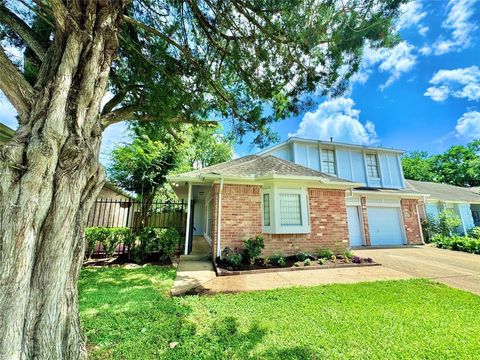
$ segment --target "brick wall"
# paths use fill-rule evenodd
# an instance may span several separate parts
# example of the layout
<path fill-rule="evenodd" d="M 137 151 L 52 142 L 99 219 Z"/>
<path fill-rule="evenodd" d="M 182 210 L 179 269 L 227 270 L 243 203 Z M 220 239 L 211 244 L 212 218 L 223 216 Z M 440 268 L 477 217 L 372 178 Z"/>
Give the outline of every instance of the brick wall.
<path fill-rule="evenodd" d="M 271 255 L 279 251 L 287 255 L 291 255 L 301 251 L 312 251 L 317 248 L 329 248 L 335 251 L 342 252 L 349 246 L 347 219 L 345 204 L 345 192 L 341 190 L 317 189 L 308 189 L 311 232 L 308 234 L 263 234 L 265 241 L 264 255 Z M 237 185 L 225 184 L 222 194 L 222 214 L 221 237 L 221 247 L 243 248 L 243 239 L 250 236 L 254 236 L 262 233 L 261 186 L 253 185 Z M 214 198 L 214 254 L 216 254 L 216 241 L 218 225 L 217 216 L 218 194 L 219 186 L 215 185 L 213 190 Z"/>
<path fill-rule="evenodd" d="M 408 244 L 423 244 L 422 237 L 421 226 L 419 222 L 419 215 L 417 209 L 418 199 L 401 199 L 401 208 L 404 222 L 405 230 L 406 235 Z"/>

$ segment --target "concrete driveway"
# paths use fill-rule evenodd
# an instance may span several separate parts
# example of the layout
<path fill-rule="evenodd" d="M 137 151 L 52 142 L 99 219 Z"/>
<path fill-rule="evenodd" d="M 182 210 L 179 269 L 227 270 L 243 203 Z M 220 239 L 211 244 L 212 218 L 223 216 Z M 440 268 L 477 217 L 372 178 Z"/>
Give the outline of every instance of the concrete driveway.
<path fill-rule="evenodd" d="M 423 246 L 393 248 L 363 249 L 354 250 L 354 254 L 364 257 L 370 257 L 387 268 L 415 277 L 429 278 L 446 284 L 450 286 L 469 291 L 480 295 L 480 255 L 469 254 L 467 253 L 436 248 L 430 245 Z"/>

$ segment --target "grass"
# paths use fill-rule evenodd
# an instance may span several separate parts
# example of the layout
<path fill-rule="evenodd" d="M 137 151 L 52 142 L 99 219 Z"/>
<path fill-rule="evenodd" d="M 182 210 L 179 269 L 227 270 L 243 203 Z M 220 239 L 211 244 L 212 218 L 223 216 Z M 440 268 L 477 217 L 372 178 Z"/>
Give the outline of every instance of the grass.
<path fill-rule="evenodd" d="M 82 271 L 79 288 L 81 320 L 88 339 L 91 359 L 325 359 L 330 358 L 361 359 L 472 359 L 480 353 L 480 297 L 426 280 L 391 281 L 298 288 L 205 297 L 194 296 L 171 298 L 167 296 L 175 275 L 174 270 L 150 266 L 136 269 L 109 268 L 87 269 Z M 179 342 L 173 350 L 168 345 L 173 342 Z"/>

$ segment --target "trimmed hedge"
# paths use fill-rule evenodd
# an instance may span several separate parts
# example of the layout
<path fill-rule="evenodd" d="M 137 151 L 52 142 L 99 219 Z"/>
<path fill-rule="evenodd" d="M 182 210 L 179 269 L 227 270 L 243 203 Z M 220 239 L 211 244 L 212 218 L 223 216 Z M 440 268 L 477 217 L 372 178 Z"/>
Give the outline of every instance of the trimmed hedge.
<path fill-rule="evenodd" d="M 116 248 L 119 244 L 123 244 L 129 247 L 129 257 L 136 262 L 144 262 L 148 258 L 163 261 L 170 259 L 176 253 L 180 239 L 180 235 L 175 227 L 166 229 L 145 227 L 139 234 L 134 234 L 130 228 L 122 227 L 115 228 L 93 227 L 85 229 L 85 234 L 86 246 L 85 257 L 90 258 L 94 251 L 97 243 L 101 243 L 107 257 L 114 257 Z"/>
<path fill-rule="evenodd" d="M 436 247 L 448 249 L 453 250 L 462 251 L 476 254 L 480 254 L 480 240 L 472 237 L 455 235 L 449 237 L 441 235 L 435 235 L 432 239 L 432 243 L 434 243 Z"/>

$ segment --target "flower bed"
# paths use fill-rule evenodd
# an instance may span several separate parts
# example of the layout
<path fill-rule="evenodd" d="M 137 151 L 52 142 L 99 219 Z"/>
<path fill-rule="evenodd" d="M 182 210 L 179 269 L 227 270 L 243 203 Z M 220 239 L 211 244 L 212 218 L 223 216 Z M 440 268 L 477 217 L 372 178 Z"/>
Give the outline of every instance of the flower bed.
<path fill-rule="evenodd" d="M 298 259 L 298 255 L 285 257 L 283 265 L 270 261 L 270 258 L 262 258 L 257 260 L 254 264 L 243 263 L 233 268 L 228 262 L 218 258 L 215 263 L 215 269 L 218 276 L 239 275 L 257 273 L 282 272 L 290 271 L 309 270 L 366 266 L 376 266 L 381 265 L 368 258 L 362 258 L 357 256 L 347 257 L 343 255 L 334 255 L 329 259 L 321 258 L 308 254 L 303 262 Z"/>

